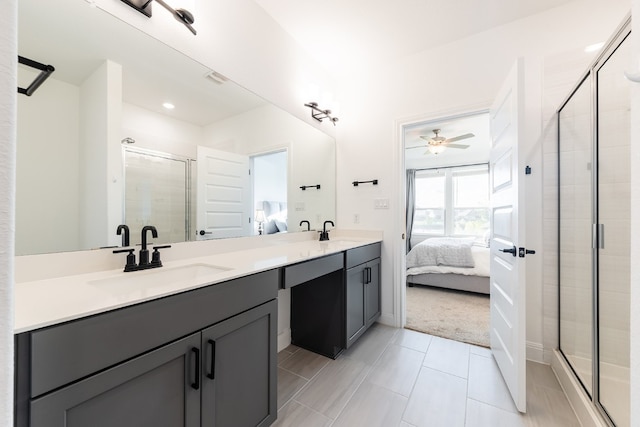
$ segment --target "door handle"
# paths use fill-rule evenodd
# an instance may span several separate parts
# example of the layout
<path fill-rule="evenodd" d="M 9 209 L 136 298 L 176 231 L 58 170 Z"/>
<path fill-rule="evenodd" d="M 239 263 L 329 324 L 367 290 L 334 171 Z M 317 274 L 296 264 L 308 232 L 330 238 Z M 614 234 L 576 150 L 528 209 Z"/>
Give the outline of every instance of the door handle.
<path fill-rule="evenodd" d="M 193 383 L 191 383 L 191 387 L 196 390 L 199 390 L 200 386 L 200 351 L 198 348 L 194 347 L 193 349 L 192 347 L 192 352 L 195 356 L 195 378 Z"/>
<path fill-rule="evenodd" d="M 210 360 L 210 366 L 209 373 L 206 375 L 208 379 L 214 380 L 215 378 L 215 361 L 216 347 L 216 343 L 214 340 L 210 339 L 208 341 L 211 350 L 210 353 L 211 353 Z"/>
<path fill-rule="evenodd" d="M 519 250 L 519 256 L 520 258 L 524 258 L 526 254 L 535 254 L 535 250 L 533 250 L 525 249 L 524 247 L 520 247 Z"/>
<path fill-rule="evenodd" d="M 516 256 L 517 249 L 516 246 L 511 247 L 513 248 L 507 249 L 499 249 L 499 251 L 506 253 L 511 253 L 513 257 L 517 257 Z"/>

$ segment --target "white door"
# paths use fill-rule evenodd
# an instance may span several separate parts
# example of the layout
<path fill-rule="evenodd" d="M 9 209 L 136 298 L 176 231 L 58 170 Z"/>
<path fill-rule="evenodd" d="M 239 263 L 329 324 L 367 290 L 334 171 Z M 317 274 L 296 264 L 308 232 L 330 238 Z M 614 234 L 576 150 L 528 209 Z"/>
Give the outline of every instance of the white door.
<path fill-rule="evenodd" d="M 249 157 L 204 147 L 197 146 L 197 198 L 196 231 L 198 240 L 217 238 L 238 237 L 251 235 L 251 219 L 252 215 L 249 167 Z"/>
<path fill-rule="evenodd" d="M 521 413 L 526 411 L 526 394 L 525 293 L 525 259 L 520 256 L 520 245 L 524 246 L 525 239 L 524 166 L 519 158 L 518 142 L 522 143 L 524 106 L 523 61 L 519 58 L 499 92 L 490 112 L 491 140 L 490 169 L 491 217 L 492 227 L 490 277 L 491 285 L 490 289 L 491 321 L 490 331 L 491 349 L 517 408 Z"/>

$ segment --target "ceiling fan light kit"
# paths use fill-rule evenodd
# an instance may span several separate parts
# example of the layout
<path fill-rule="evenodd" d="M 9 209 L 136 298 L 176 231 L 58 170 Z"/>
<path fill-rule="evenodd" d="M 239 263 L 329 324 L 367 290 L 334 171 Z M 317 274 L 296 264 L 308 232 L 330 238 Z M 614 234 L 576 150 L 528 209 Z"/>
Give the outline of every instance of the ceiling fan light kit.
<path fill-rule="evenodd" d="M 423 154 L 432 154 L 437 155 L 443 153 L 447 148 L 464 149 L 469 148 L 469 145 L 463 144 L 452 144 L 452 142 L 459 141 L 465 139 L 471 138 L 475 136 L 473 133 L 469 133 L 450 138 L 446 138 L 439 135 L 441 129 L 433 129 L 435 136 L 431 137 L 420 134 L 420 138 L 427 141 L 427 151 Z M 415 147 L 408 147 L 411 148 L 422 148 L 425 146 L 417 146 Z"/>

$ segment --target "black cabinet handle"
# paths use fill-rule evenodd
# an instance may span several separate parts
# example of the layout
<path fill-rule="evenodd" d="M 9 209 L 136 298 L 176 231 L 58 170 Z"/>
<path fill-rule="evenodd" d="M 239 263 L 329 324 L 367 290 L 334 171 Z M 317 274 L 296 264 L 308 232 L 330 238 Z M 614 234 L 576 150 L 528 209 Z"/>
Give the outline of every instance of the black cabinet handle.
<path fill-rule="evenodd" d="M 200 386 L 200 351 L 198 348 L 194 347 L 193 349 L 192 347 L 192 352 L 195 356 L 195 380 L 191 385 L 192 389 L 199 390 Z"/>
<path fill-rule="evenodd" d="M 363 274 L 362 283 L 365 284 L 367 283 L 367 269 L 366 266 L 363 270 Z"/>
<path fill-rule="evenodd" d="M 208 379 L 214 380 L 215 378 L 215 361 L 216 347 L 216 343 L 214 340 L 210 339 L 208 341 L 211 350 L 210 363 L 210 372 L 206 375 Z"/>
<path fill-rule="evenodd" d="M 367 272 L 368 270 L 367 277 L 368 275 L 367 279 L 367 283 L 371 283 L 371 277 L 372 277 L 371 275 L 372 269 L 371 267 L 367 267 Z"/>

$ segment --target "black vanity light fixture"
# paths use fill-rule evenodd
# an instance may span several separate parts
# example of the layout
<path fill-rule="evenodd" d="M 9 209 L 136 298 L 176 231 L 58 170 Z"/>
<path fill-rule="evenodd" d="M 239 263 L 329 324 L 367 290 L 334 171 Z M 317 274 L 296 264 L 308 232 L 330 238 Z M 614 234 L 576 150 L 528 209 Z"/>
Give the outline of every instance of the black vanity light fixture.
<path fill-rule="evenodd" d="M 352 183 L 354 187 L 357 187 L 359 184 L 370 183 L 373 185 L 378 185 L 378 180 L 376 179 L 372 180 L 366 181 L 353 181 Z"/>
<path fill-rule="evenodd" d="M 336 117 L 331 117 L 331 110 L 323 110 L 318 107 L 318 103 L 314 102 L 308 103 L 303 105 L 312 109 L 311 116 L 317 121 L 321 122 L 325 119 L 329 119 L 333 124 L 334 126 L 339 119 Z"/>
<path fill-rule="evenodd" d="M 195 21 L 193 14 L 187 10 L 182 8 L 174 9 L 162 0 L 155 0 L 158 3 L 170 12 L 171 12 L 175 19 L 182 23 L 195 35 L 198 33 L 195 30 L 192 25 Z M 151 17 L 152 15 L 152 3 L 154 0 L 120 0 L 146 16 Z"/>

